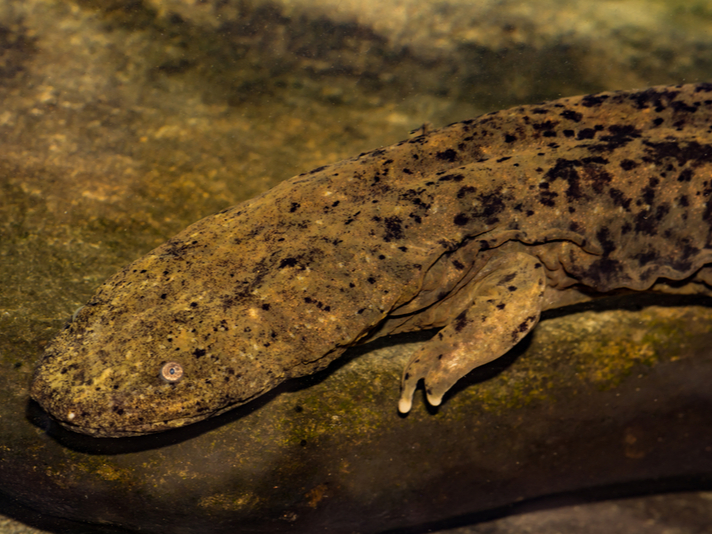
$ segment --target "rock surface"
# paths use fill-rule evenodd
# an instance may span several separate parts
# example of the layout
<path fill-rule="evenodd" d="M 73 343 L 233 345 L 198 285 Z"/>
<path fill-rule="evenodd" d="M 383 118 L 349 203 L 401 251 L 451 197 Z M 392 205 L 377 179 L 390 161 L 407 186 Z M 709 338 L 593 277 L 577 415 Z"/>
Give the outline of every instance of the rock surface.
<path fill-rule="evenodd" d="M 42 347 L 106 277 L 199 217 L 250 197 L 298 172 L 406 137 L 409 130 L 430 121 L 438 125 L 520 102 L 597 90 L 699 80 L 710 72 L 710 6 L 699 1 L 680 8 L 664 2 L 540 2 L 534 12 L 527 2 L 338 3 L 322 2 L 67 1 L 31 0 L 0 5 L 0 457 L 0 492 L 7 500 L 60 518 L 147 532 L 233 532 L 238 524 L 246 531 L 381 531 L 391 528 L 439 528 L 483 519 L 482 512 L 505 509 L 512 502 L 600 486 L 625 493 L 642 491 L 654 479 L 653 490 L 709 487 L 712 470 L 710 403 L 712 311 L 699 307 L 647 307 L 642 310 L 587 311 L 543 321 L 526 348 L 474 375 L 437 412 L 427 413 L 420 398 L 412 415 L 401 419 L 395 411 L 400 366 L 414 348 L 409 337 L 362 349 L 320 376 L 289 384 L 248 407 L 201 426 L 137 440 L 91 440 L 60 432 L 28 401 L 27 384 Z"/>

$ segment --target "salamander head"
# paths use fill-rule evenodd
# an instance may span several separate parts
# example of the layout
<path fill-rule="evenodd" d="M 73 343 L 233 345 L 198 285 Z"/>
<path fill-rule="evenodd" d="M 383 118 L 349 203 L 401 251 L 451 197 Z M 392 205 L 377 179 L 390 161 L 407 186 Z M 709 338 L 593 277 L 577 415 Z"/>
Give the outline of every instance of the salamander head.
<path fill-rule="evenodd" d="M 106 282 L 69 325 L 49 344 L 33 378 L 30 395 L 65 427 L 78 432 L 100 437 L 134 436 L 175 428 L 207 418 L 244 403 L 273 387 L 284 379 L 284 374 L 269 354 L 274 354 L 275 343 L 268 354 L 263 340 L 270 335 L 270 316 L 248 295 L 240 304 L 240 312 L 225 320 L 225 289 L 215 291 L 222 281 L 195 273 L 175 275 L 176 259 L 150 255 L 139 260 Z"/>

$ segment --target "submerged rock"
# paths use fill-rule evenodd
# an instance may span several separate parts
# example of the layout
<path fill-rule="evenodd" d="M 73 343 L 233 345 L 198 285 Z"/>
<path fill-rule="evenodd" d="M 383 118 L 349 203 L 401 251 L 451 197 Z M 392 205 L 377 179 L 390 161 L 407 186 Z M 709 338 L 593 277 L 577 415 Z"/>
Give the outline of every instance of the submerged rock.
<path fill-rule="evenodd" d="M 361 354 L 352 353 L 346 362 L 313 377 L 289 383 L 251 404 L 206 422 L 152 436 L 114 440 L 89 438 L 59 429 L 30 403 L 27 422 L 15 416 L 27 399 L 21 395 L 3 408 L 2 421 L 16 420 L 4 428 L 5 452 L 0 463 L 3 491 L 44 512 L 72 519 L 145 531 L 219 532 L 250 531 L 291 532 L 339 531 L 378 532 L 388 529 L 437 524 L 543 496 L 608 486 L 623 486 L 623 492 L 693 487 L 712 473 L 711 429 L 707 419 L 712 400 L 707 384 L 712 376 L 712 311 L 701 307 L 663 308 L 652 306 L 640 311 L 591 311 L 543 321 L 526 348 L 478 371 L 436 411 L 427 410 L 421 398 L 407 418 L 395 411 L 400 365 L 415 346 L 402 340 Z"/>

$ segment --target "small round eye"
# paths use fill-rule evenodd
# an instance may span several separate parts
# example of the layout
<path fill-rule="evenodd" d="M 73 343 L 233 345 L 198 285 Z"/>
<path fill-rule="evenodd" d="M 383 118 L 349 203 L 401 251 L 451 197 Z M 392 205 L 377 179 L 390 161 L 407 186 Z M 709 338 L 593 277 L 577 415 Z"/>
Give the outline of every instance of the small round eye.
<path fill-rule="evenodd" d="M 179 363 L 175 362 L 168 362 L 162 366 L 160 374 L 161 378 L 165 381 L 169 383 L 176 383 L 181 379 L 183 375 L 183 371 L 182 367 Z"/>

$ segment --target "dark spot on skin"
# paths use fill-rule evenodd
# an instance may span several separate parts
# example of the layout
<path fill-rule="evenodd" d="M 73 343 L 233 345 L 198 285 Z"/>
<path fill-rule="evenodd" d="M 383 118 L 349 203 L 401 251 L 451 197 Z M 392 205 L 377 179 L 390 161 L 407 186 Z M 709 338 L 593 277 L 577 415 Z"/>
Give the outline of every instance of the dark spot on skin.
<path fill-rule="evenodd" d="M 558 197 L 558 193 L 549 190 L 550 184 L 549 182 L 543 182 L 539 184 L 540 191 L 539 194 L 539 199 L 540 203 L 546 206 L 551 207 L 555 207 L 555 198 Z"/>
<path fill-rule="evenodd" d="M 609 230 L 606 226 L 597 231 L 596 236 L 603 250 L 603 255 L 607 256 L 616 249 L 616 245 L 612 238 Z"/>
<path fill-rule="evenodd" d="M 656 192 L 660 181 L 657 177 L 650 177 L 647 185 L 642 191 L 642 198 L 645 203 L 649 205 L 652 205 L 654 201 Z"/>
<path fill-rule="evenodd" d="M 497 286 L 501 286 L 510 282 L 516 278 L 517 274 L 515 273 L 510 273 L 498 281 Z"/>
<path fill-rule="evenodd" d="M 207 350 L 203 349 L 196 348 L 193 352 L 193 356 L 196 358 L 199 358 L 205 355 Z"/>
<path fill-rule="evenodd" d="M 609 195 L 613 201 L 614 205 L 622 207 L 627 211 L 631 211 L 629 209 L 632 199 L 626 198 L 623 192 L 615 188 L 609 188 Z"/>
<path fill-rule="evenodd" d="M 712 161 L 712 145 L 708 144 L 701 144 L 695 141 L 689 143 L 673 141 L 656 142 L 644 141 L 646 155 L 643 159 L 647 162 L 651 162 L 661 166 L 666 159 L 675 159 L 680 167 L 691 161 L 693 162 L 693 167 L 702 163 L 708 163 Z"/>
<path fill-rule="evenodd" d="M 683 170 L 680 174 L 677 179 L 678 182 L 690 182 L 694 175 L 693 170 L 688 168 Z"/>
<path fill-rule="evenodd" d="M 506 161 L 512 158 L 510 157 L 504 157 L 497 159 L 496 162 L 499 163 Z"/>
<path fill-rule="evenodd" d="M 504 310 L 506 305 L 507 304 L 502 303 L 495 306 L 499 310 Z"/>
<path fill-rule="evenodd" d="M 384 221 L 386 229 L 383 238 L 384 241 L 389 242 L 395 240 L 403 239 L 404 235 L 402 227 L 402 220 L 397 216 L 392 216 L 390 217 L 386 217 Z"/>
<path fill-rule="evenodd" d="M 604 135 L 599 137 L 599 143 L 588 147 L 593 152 L 610 152 L 625 146 L 635 139 L 641 137 L 641 131 L 633 126 L 625 125 L 612 125 L 608 127 L 609 135 Z"/>
<path fill-rule="evenodd" d="M 436 158 L 440 160 L 446 160 L 444 161 L 454 162 L 457 158 L 457 153 L 455 150 L 451 149 L 447 149 L 447 150 L 441 152 L 437 152 L 436 154 Z"/>
<path fill-rule="evenodd" d="M 262 309 L 266 311 L 268 311 L 270 308 L 270 304 L 266 303 L 262 304 Z"/>
<path fill-rule="evenodd" d="M 476 192 L 476 188 L 472 186 L 462 186 L 456 195 L 458 199 L 461 199 L 468 194 Z"/>
<path fill-rule="evenodd" d="M 674 101 L 670 104 L 674 111 L 680 113 L 695 113 L 698 109 L 694 106 L 689 105 L 682 101 Z"/>
<path fill-rule="evenodd" d="M 516 328 L 511 332 L 512 341 L 517 341 L 522 334 L 528 331 L 536 320 L 536 316 L 529 316 Z"/>
<path fill-rule="evenodd" d="M 581 104 L 586 107 L 593 107 L 600 106 L 610 95 L 587 95 L 581 99 Z"/>
<path fill-rule="evenodd" d="M 668 204 L 666 203 L 657 206 L 656 210 L 644 210 L 635 215 L 635 228 L 636 232 L 652 236 L 657 234 L 658 226 L 659 222 L 666 216 L 670 209 Z"/>
<path fill-rule="evenodd" d="M 637 259 L 640 267 L 642 267 L 655 260 L 658 259 L 659 255 L 655 250 L 649 250 L 643 253 L 640 253 L 634 256 L 634 259 Z"/>
<path fill-rule="evenodd" d="M 508 291 L 513 292 L 517 290 L 518 289 L 517 287 L 512 285 L 513 286 L 508 286 L 507 289 Z"/>
<path fill-rule="evenodd" d="M 637 109 L 647 109 L 651 107 L 655 108 L 655 111 L 659 112 L 664 110 L 666 105 L 677 97 L 680 91 L 674 91 L 664 90 L 660 91 L 654 88 L 649 88 L 649 89 L 631 94 L 629 97 L 636 105 Z"/>
<path fill-rule="evenodd" d="M 619 280 L 623 277 L 619 274 L 623 271 L 621 261 L 605 257 L 603 257 L 594 261 L 585 272 L 584 275 L 592 280 L 595 285 L 602 285 L 610 279 Z"/>
<path fill-rule="evenodd" d="M 458 226 L 462 226 L 466 225 L 469 221 L 469 217 L 463 213 L 460 213 L 455 216 L 453 220 L 454 224 Z"/>
<path fill-rule="evenodd" d="M 623 170 L 628 171 L 629 171 L 637 167 L 638 165 L 639 164 L 634 161 L 629 159 L 625 159 L 621 161 L 620 166 Z"/>
<path fill-rule="evenodd" d="M 603 168 L 598 165 L 592 164 L 586 164 L 583 168 L 583 176 L 586 181 L 590 183 L 595 193 L 601 194 L 606 186 L 612 181 L 612 175 Z M 589 158 L 584 158 L 584 161 Z"/>
<path fill-rule="evenodd" d="M 580 122 L 584 115 L 580 113 L 572 110 L 565 110 L 559 115 L 562 117 L 566 119 L 570 120 L 574 122 Z"/>
<path fill-rule="evenodd" d="M 360 215 L 361 211 L 359 211 L 355 213 L 344 222 L 344 225 L 348 225 L 354 222 L 359 215 Z"/>
<path fill-rule="evenodd" d="M 501 188 L 497 188 L 493 193 L 479 196 L 480 208 L 477 213 L 477 217 L 484 218 L 486 224 L 490 225 L 498 223 L 496 216 L 504 211 L 506 207 L 501 192 Z"/>
<path fill-rule="evenodd" d="M 374 277 L 370 276 L 367 280 L 370 284 L 375 284 L 376 280 Z"/>
<path fill-rule="evenodd" d="M 580 184 L 580 177 L 576 167 L 581 166 L 581 162 L 577 160 L 570 160 L 559 158 L 554 166 L 545 175 L 548 181 L 540 182 L 540 200 L 544 205 L 550 205 L 546 203 L 551 201 L 553 206 L 553 198 L 559 194 L 549 191 L 549 184 L 559 179 L 567 182 L 568 187 L 565 192 L 568 200 L 576 200 L 583 197 Z"/>
<path fill-rule="evenodd" d="M 569 224 L 569 230 L 573 232 L 577 232 L 581 230 L 581 228 L 578 222 L 574 221 L 571 221 Z"/>
<path fill-rule="evenodd" d="M 674 263 L 673 267 L 680 271 L 687 271 L 692 268 L 692 264 L 689 260 L 694 257 L 700 253 L 700 249 L 690 244 L 689 240 L 685 239 L 684 244 L 680 258 Z"/>
<path fill-rule="evenodd" d="M 454 324 L 456 332 L 460 332 L 467 324 L 468 323 L 467 318 L 467 312 L 463 310 L 456 318 Z"/>
<path fill-rule="evenodd" d="M 167 294 L 165 293 L 163 294 L 162 295 L 161 293 L 160 298 L 164 300 L 167 298 Z"/>
<path fill-rule="evenodd" d="M 421 196 L 425 191 L 424 189 L 417 190 L 413 189 L 409 189 L 398 198 L 409 201 L 414 205 L 423 210 L 427 210 L 431 208 L 431 204 L 424 203 Z"/>
<path fill-rule="evenodd" d="M 300 204 L 295 202 L 293 202 L 290 207 L 289 211 L 290 213 L 294 213 L 300 206 Z"/>
<path fill-rule="evenodd" d="M 198 303 L 196 302 L 191 302 L 190 305 L 191 308 L 195 308 L 198 307 Z"/>
<path fill-rule="evenodd" d="M 278 268 L 293 267 L 297 264 L 297 259 L 295 258 L 289 257 L 291 258 L 286 258 L 282 260 L 281 261 Z"/>
<path fill-rule="evenodd" d="M 538 132 L 542 132 L 543 137 L 552 137 L 556 136 L 556 132 L 554 130 L 559 123 L 556 121 L 549 120 L 541 122 L 531 124 L 532 128 Z"/>
<path fill-rule="evenodd" d="M 505 133 L 504 139 L 505 143 L 513 143 L 517 139 L 514 135 L 506 134 Z"/>
<path fill-rule="evenodd" d="M 586 128 L 578 131 L 577 140 L 593 139 L 595 136 L 596 132 L 594 129 L 590 128 Z"/>

